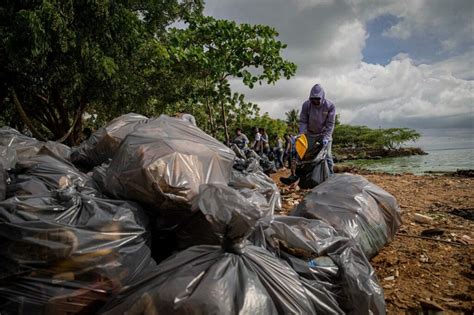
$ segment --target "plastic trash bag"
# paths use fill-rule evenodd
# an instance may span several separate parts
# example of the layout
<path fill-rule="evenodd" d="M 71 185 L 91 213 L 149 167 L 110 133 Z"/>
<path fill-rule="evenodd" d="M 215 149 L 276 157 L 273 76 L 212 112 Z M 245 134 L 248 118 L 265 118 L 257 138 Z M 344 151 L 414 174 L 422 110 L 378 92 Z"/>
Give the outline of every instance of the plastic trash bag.
<path fill-rule="evenodd" d="M 250 167 L 250 170 L 239 171 L 235 170 L 232 171 L 232 177 L 228 185 L 238 190 L 249 190 L 258 192 L 264 196 L 265 196 L 268 207 L 270 207 L 272 213 L 276 210 L 281 210 L 281 197 L 279 189 L 275 182 L 261 170 L 252 170 Z"/>
<path fill-rule="evenodd" d="M 10 147 L 6 146 L 0 146 L 0 162 L 5 170 L 12 169 L 15 165 L 17 160 L 16 151 Z"/>
<path fill-rule="evenodd" d="M 7 184 L 8 176 L 6 171 L 2 163 L 0 163 L 0 201 L 2 201 L 4 200 L 6 196 Z"/>
<path fill-rule="evenodd" d="M 184 215 L 180 216 L 180 223 L 176 225 L 174 231 L 176 235 L 176 247 L 180 250 L 196 245 L 218 245 L 221 243 L 213 231 L 211 223 L 206 218 L 202 211 L 199 211 L 199 206 L 195 204 L 195 208 L 191 216 L 187 216 L 187 219 L 181 220 Z M 244 187 L 240 187 L 238 191 L 242 198 L 255 209 L 261 213 L 265 213 L 264 218 L 272 218 L 277 201 L 280 202 L 278 190 L 272 193 L 265 189 L 260 190 L 256 189 L 251 189 Z M 168 224 L 171 220 L 167 220 Z M 278 198 L 276 195 L 278 192 Z"/>
<path fill-rule="evenodd" d="M 327 147 L 322 145 L 322 138 L 317 136 L 306 135 L 308 142 L 308 149 L 301 160 L 297 160 L 295 173 L 299 180 L 298 186 L 304 189 L 311 189 L 325 181 L 329 176 L 329 169 L 326 158 L 327 156 Z"/>
<path fill-rule="evenodd" d="M 166 211 L 183 210 L 190 207 L 193 199 L 198 193 L 200 185 L 208 183 L 220 183 L 227 184 L 230 179 L 232 167 L 235 155 L 233 151 L 195 126 L 186 121 L 162 115 L 158 118 L 148 120 L 146 124 L 137 125 L 134 130 L 123 141 L 107 171 L 106 188 L 112 196 L 136 201 L 150 205 L 162 212 Z"/>
<path fill-rule="evenodd" d="M 12 128 L 8 127 L 2 127 L 0 130 L 0 145 L 12 148 L 15 152 L 18 160 L 21 160 L 36 155 L 40 148 L 41 142 L 35 139 L 22 134 L 18 131 Z"/>
<path fill-rule="evenodd" d="M 150 251 L 146 243 L 147 233 L 145 229 L 147 222 L 142 210 L 135 204 L 118 200 L 109 200 L 96 198 L 76 192 L 73 188 L 51 192 L 45 195 L 16 197 L 0 202 L 0 271 L 0 313 L 5 314 L 51 314 L 94 313 L 108 299 L 127 285 L 140 279 L 149 270 L 153 270 L 157 264 L 150 258 Z"/>
<path fill-rule="evenodd" d="M 401 223 L 400 209 L 395 198 L 386 191 L 359 175 L 343 174 L 338 174 L 331 177 L 322 184 L 313 189 L 290 215 L 324 220 L 330 224 L 345 235 L 354 238 L 360 245 L 369 259 L 377 254 L 386 244 L 392 240 Z"/>
<path fill-rule="evenodd" d="M 106 193 L 107 189 L 106 188 L 106 175 L 107 169 L 109 165 L 104 163 L 102 165 L 94 167 L 92 171 L 92 178 L 95 182 L 97 186 L 100 190 L 102 193 Z"/>
<path fill-rule="evenodd" d="M 76 164 L 86 167 L 92 167 L 97 166 L 105 162 L 112 158 L 119 147 L 122 141 L 128 134 L 132 132 L 136 125 L 146 122 L 148 118 L 145 116 L 133 113 L 129 113 L 118 117 L 109 122 L 106 126 L 99 129 L 90 136 L 90 138 L 81 143 L 78 147 L 73 148 L 73 152 L 71 154 L 71 161 Z"/>
<path fill-rule="evenodd" d="M 24 160 L 39 154 L 44 154 L 56 156 L 67 160 L 69 157 L 71 149 L 66 145 L 52 141 L 42 142 L 22 134 L 13 128 L 7 127 L 2 127 L 0 130 L 0 145 L 8 148 L 12 151 L 7 154 L 10 156 L 10 160 L 15 162 Z M 6 152 L 0 149 L 0 156 Z M 14 163 L 9 166 L 14 167 Z"/>
<path fill-rule="evenodd" d="M 71 152 L 71 148 L 68 146 L 58 142 L 51 141 L 47 141 L 47 142 L 41 144 L 38 151 L 37 155 L 49 155 L 61 158 L 65 160 L 69 161 Z"/>
<path fill-rule="evenodd" d="M 69 162 L 53 155 L 37 155 L 17 163 L 15 169 L 11 171 L 11 184 L 8 188 L 8 196 L 21 195 L 36 195 L 59 189 L 63 189 L 74 186 L 83 193 L 94 194 L 98 194 L 98 188 L 92 178 L 78 170 Z"/>
<path fill-rule="evenodd" d="M 279 259 L 263 248 L 251 245 L 247 240 L 255 225 L 266 213 L 256 209 L 234 189 L 223 185 L 203 185 L 197 204 L 210 223 L 221 245 L 216 246 L 202 245 L 192 247 L 180 252 L 164 261 L 158 266 L 155 274 L 139 285 L 125 290 L 102 309 L 105 314 L 120 314 L 127 312 L 135 314 L 291 314 L 342 313 L 335 301 L 321 292 L 317 286 L 302 278 L 285 262 Z"/>
<path fill-rule="evenodd" d="M 374 270 L 358 245 L 352 239 L 340 235 L 334 228 L 324 221 L 288 216 L 275 216 L 272 221 L 261 225 L 261 229 L 256 231 L 254 241 L 288 262 L 293 269 L 302 277 L 323 286 L 324 290 L 336 300 L 345 314 L 385 314 L 385 305 L 383 291 L 379 284 Z"/>

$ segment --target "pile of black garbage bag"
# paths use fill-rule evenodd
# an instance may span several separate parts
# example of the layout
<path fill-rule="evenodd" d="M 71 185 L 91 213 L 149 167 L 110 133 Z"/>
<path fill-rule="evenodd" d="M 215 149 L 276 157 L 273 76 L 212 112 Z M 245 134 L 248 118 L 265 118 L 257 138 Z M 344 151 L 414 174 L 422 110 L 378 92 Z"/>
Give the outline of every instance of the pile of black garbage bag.
<path fill-rule="evenodd" d="M 392 196 L 370 183 L 358 187 L 359 177 L 332 177 L 309 194 L 291 217 L 274 215 L 282 207 L 278 186 L 266 174 L 257 158 L 242 157 L 189 122 L 166 116 L 149 119 L 141 115 L 127 114 L 115 119 L 77 147 L 71 148 L 58 143 L 37 141 L 7 127 L 0 128 L 0 314 L 7 314 L 264 314 L 385 314 L 383 291 L 368 259 L 392 238 L 400 223 L 399 208 Z M 358 226 L 358 235 L 344 228 L 345 223 Z M 345 209 L 345 215 L 339 215 L 341 207 Z M 324 196 L 334 194 L 324 202 Z"/>
<path fill-rule="evenodd" d="M 323 137 L 321 136 L 307 134 L 306 138 L 308 142 L 308 148 L 302 159 L 297 159 L 296 164 L 295 174 L 299 179 L 298 185 L 303 189 L 311 189 L 328 179 L 329 175 L 329 168 L 326 160 L 328 153 L 327 145 L 323 145 Z"/>

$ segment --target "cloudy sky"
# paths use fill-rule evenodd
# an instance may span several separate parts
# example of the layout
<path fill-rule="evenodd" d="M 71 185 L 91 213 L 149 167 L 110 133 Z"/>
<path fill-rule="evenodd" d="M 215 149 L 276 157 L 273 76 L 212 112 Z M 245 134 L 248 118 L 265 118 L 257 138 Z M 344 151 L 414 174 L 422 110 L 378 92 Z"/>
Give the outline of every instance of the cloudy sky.
<path fill-rule="evenodd" d="M 234 20 L 241 23 L 264 24 L 274 26 L 280 34 L 280 40 L 289 45 L 282 55 L 298 65 L 296 76 L 289 80 L 284 79 L 275 85 L 257 86 L 251 91 L 234 80 L 233 86 L 236 90 L 244 93 L 248 100 L 259 104 L 263 112 L 268 111 L 272 117 L 283 118 L 286 111 L 301 107 L 302 102 L 308 97 L 310 88 L 316 83 L 321 83 L 326 92 L 327 98 L 334 102 L 343 122 L 377 127 L 400 126 L 422 129 L 427 128 L 474 128 L 474 0 L 395 0 L 391 1 L 347 0 L 207 0 L 205 13 L 214 17 Z"/>

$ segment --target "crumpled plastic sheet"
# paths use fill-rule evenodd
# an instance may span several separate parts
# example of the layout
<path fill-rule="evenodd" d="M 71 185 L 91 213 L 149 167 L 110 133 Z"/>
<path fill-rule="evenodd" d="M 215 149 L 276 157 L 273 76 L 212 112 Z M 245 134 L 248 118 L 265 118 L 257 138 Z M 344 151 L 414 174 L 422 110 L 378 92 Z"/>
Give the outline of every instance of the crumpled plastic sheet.
<path fill-rule="evenodd" d="M 36 155 L 17 163 L 15 169 L 11 171 L 11 183 L 8 187 L 8 196 L 21 195 L 35 195 L 49 192 L 53 190 L 71 187 L 75 187 L 82 192 L 94 195 L 99 194 L 99 189 L 92 178 L 78 170 L 69 162 L 54 155 Z"/>
<path fill-rule="evenodd" d="M 9 148 L 15 152 L 15 158 L 9 151 L 8 156 L 16 162 L 24 160 L 39 154 L 43 154 L 54 155 L 67 160 L 69 157 L 71 151 L 69 147 L 61 143 L 52 141 L 42 142 L 22 134 L 18 131 L 9 127 L 2 127 L 0 130 L 0 146 L 4 146 Z M 14 167 L 14 164 L 9 166 Z"/>
<path fill-rule="evenodd" d="M 230 149 L 195 126 L 186 121 L 163 115 L 155 119 L 149 119 L 146 123 L 138 125 L 123 141 L 107 170 L 106 185 L 108 191 L 112 196 L 141 202 L 157 208 L 160 212 L 178 210 L 189 208 L 193 200 L 198 193 L 200 185 L 208 183 L 220 183 L 227 184 L 230 179 L 232 167 L 235 155 Z"/>
<path fill-rule="evenodd" d="M 12 128 L 8 127 L 2 127 L 0 130 L 0 145 L 3 146 L 10 147 L 15 150 L 18 160 L 36 155 L 39 149 L 41 142 L 35 139 L 22 134 L 18 131 Z"/>
<path fill-rule="evenodd" d="M 100 165 L 109 161 L 118 149 L 123 139 L 130 133 L 131 133 L 138 124 L 146 123 L 148 119 L 147 117 L 139 114 L 129 113 L 118 117 L 109 122 L 105 127 L 100 128 L 90 136 L 90 138 L 81 143 L 78 147 L 74 147 L 71 156 L 71 161 L 75 164 L 87 167 L 92 167 Z"/>
<path fill-rule="evenodd" d="M 324 220 L 345 235 L 353 238 L 359 243 L 365 254 L 369 259 L 376 255 L 385 245 L 391 241 L 401 224 L 400 209 L 396 200 L 391 194 L 359 175 L 343 174 L 336 174 L 307 194 L 304 199 L 290 215 Z"/>
<path fill-rule="evenodd" d="M 0 272 L 0 313 L 5 314 L 55 314 L 94 313 L 108 299 L 127 285 L 140 279 L 150 270 L 154 270 L 156 264 L 150 257 L 150 250 L 146 244 L 147 234 L 145 227 L 148 222 L 139 206 L 125 201 L 101 199 L 82 194 L 71 188 L 52 192 L 38 196 L 22 196 L 10 198 L 0 203 Z"/>
<path fill-rule="evenodd" d="M 347 237 L 343 236 L 325 221 L 288 216 L 275 216 L 271 222 L 263 222 L 254 234 L 253 241 L 272 252 L 279 257 L 287 261 L 296 272 L 311 283 L 315 283 L 323 286 L 322 290 L 326 292 L 335 299 L 342 310 L 347 314 L 385 314 L 385 306 L 383 290 L 379 284 L 374 270 L 360 248 L 355 241 Z"/>
<path fill-rule="evenodd" d="M 329 169 L 326 158 L 328 153 L 327 147 L 322 145 L 322 137 L 310 135 L 306 135 L 308 142 L 308 149 L 302 159 L 297 161 L 295 174 L 299 177 L 299 181 L 298 185 L 303 189 L 311 189 L 325 181 L 329 176 Z"/>
<path fill-rule="evenodd" d="M 93 168 L 92 173 L 92 178 L 95 182 L 102 193 L 106 193 L 107 189 L 106 188 L 106 176 L 107 168 L 110 166 L 104 162 L 102 165 L 97 166 Z"/>
<path fill-rule="evenodd" d="M 232 175 L 229 184 L 232 187 L 243 192 L 247 190 L 255 191 L 266 197 L 266 202 L 272 213 L 274 213 L 274 210 L 280 210 L 282 205 L 280 192 L 278 187 L 274 181 L 261 170 L 252 170 L 250 167 L 250 170 L 239 171 L 235 170 L 232 171 Z"/>
<path fill-rule="evenodd" d="M 5 170 L 11 169 L 15 166 L 17 159 L 16 152 L 12 147 L 6 146 L 0 146 L 0 162 Z"/>
<path fill-rule="evenodd" d="M 6 171 L 2 163 L 0 163 L 0 201 L 2 201 L 5 199 L 6 195 L 7 186 L 8 182 L 8 176 Z"/>
<path fill-rule="evenodd" d="M 243 199 L 239 192 L 225 185 L 203 185 L 198 200 L 199 207 L 210 223 L 221 244 L 220 246 L 201 245 L 192 247 L 178 253 L 159 264 L 155 273 L 137 286 L 126 289 L 108 303 L 101 312 L 108 314 L 120 314 L 126 312 L 137 314 L 296 314 L 343 314 L 333 298 L 323 290 L 323 286 L 301 277 L 284 261 L 276 257 L 264 248 L 252 245 L 247 241 L 247 237 L 251 234 L 256 224 L 266 213 L 254 208 L 252 204 Z"/>
<path fill-rule="evenodd" d="M 229 186 L 238 190 L 242 198 L 251 203 L 254 208 L 266 213 L 265 217 L 271 217 L 276 209 L 281 209 L 281 199 L 279 190 L 275 183 L 266 175 L 262 172 L 259 166 L 256 171 L 251 167 L 249 172 L 241 172 L 233 170 Z M 200 210 L 198 205 L 194 205 L 194 210 L 190 216 L 186 213 L 178 214 L 174 211 L 173 216 L 178 217 L 179 221 L 168 218 L 164 220 L 167 224 L 162 223 L 160 229 L 175 225 L 174 232 L 176 236 L 176 247 L 181 250 L 196 245 L 218 245 L 219 241 L 213 232 L 211 225 Z"/>

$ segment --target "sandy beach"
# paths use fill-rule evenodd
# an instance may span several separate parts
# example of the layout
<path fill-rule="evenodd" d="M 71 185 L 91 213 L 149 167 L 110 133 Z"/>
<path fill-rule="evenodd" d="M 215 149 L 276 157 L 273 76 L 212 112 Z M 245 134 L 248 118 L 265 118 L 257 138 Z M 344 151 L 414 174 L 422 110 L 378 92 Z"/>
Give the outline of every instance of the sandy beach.
<path fill-rule="evenodd" d="M 432 175 L 418 176 L 408 174 L 398 175 L 353 171 L 364 176 L 396 197 L 401 208 L 403 223 L 393 242 L 388 245 L 371 261 L 377 273 L 380 282 L 384 289 L 388 314 L 416 313 L 422 310 L 442 310 L 447 314 L 472 313 L 474 309 L 473 263 L 474 257 L 474 225 L 472 220 L 474 211 L 474 178 Z M 281 187 L 283 202 L 282 214 L 286 214 L 294 208 L 308 191 Z M 282 171 L 272 176 L 277 183 L 280 176 L 286 176 L 288 171 Z M 428 217 L 423 224 L 416 216 L 418 213 Z"/>

